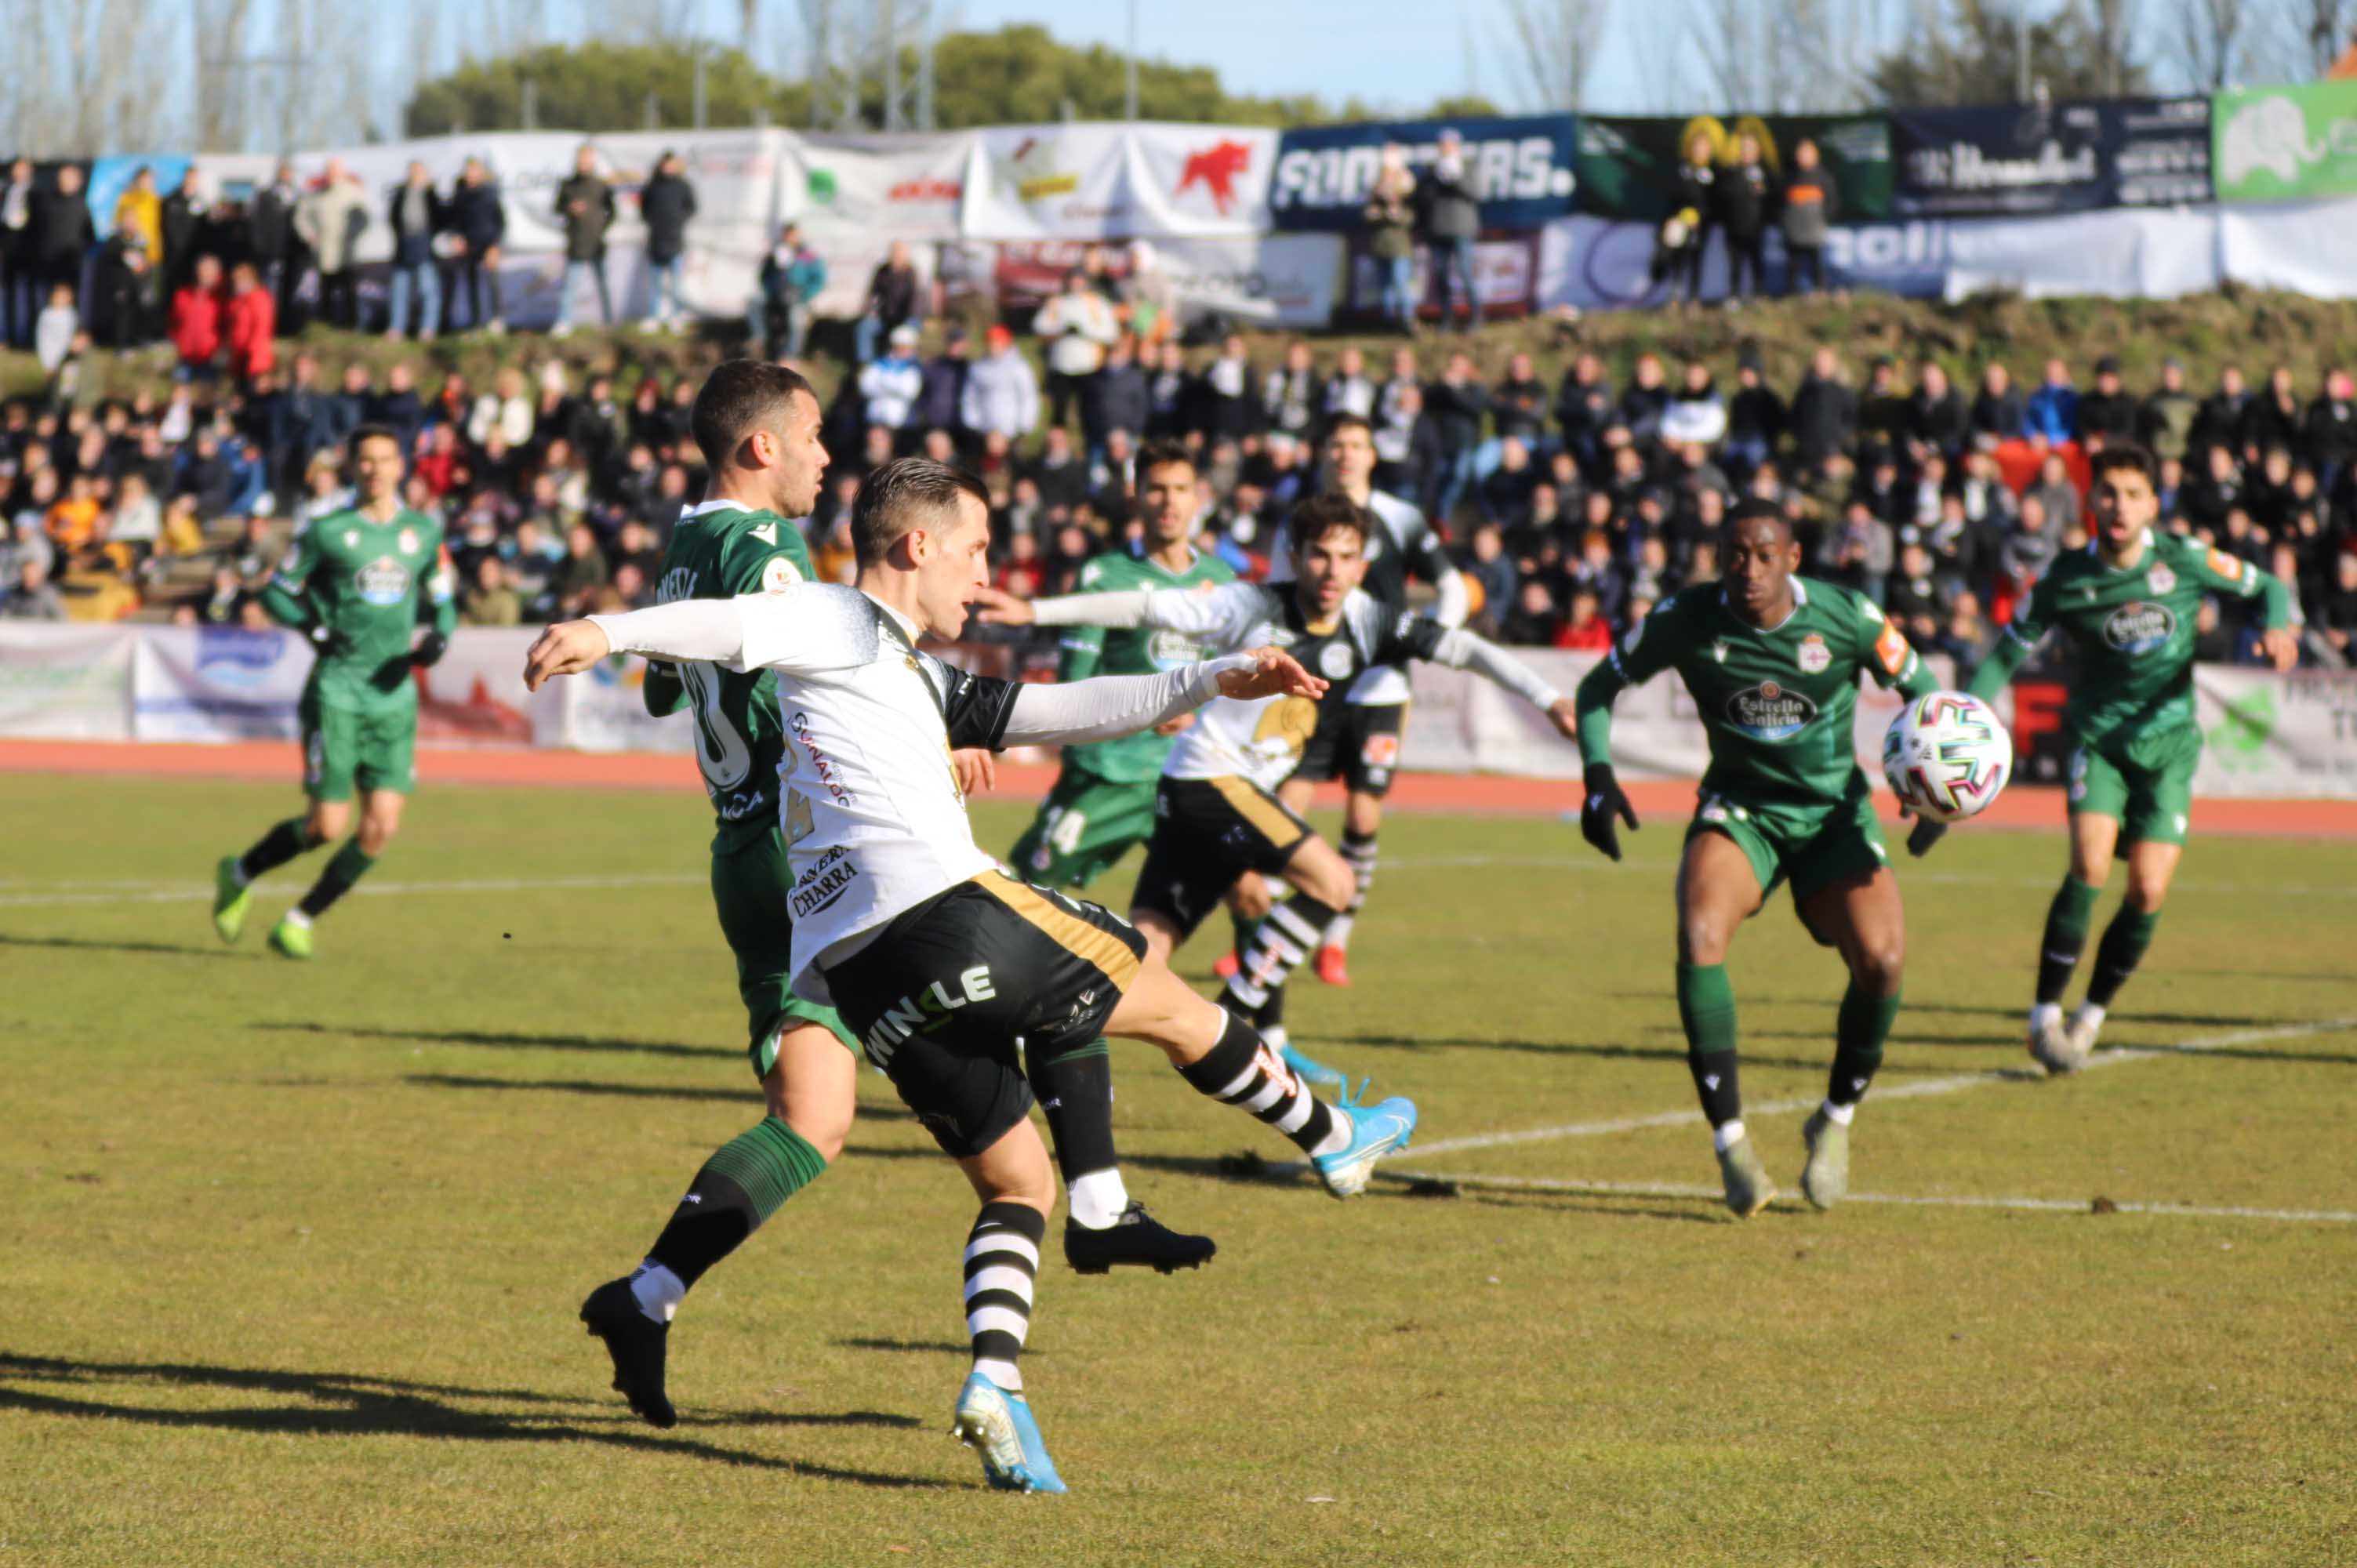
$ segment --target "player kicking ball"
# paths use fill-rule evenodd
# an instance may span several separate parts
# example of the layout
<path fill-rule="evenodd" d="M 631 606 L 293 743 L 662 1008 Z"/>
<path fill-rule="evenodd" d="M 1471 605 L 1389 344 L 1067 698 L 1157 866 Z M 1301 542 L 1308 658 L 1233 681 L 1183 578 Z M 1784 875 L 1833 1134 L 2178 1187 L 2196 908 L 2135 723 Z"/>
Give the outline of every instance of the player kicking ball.
<path fill-rule="evenodd" d="M 1727 1207 L 1741 1219 L 1758 1213 L 1776 1192 L 1743 1125 L 1738 1079 L 1736 1003 L 1724 961 L 1737 929 L 1789 879 L 1798 917 L 1815 941 L 1837 949 L 1848 967 L 1826 1097 L 1804 1125 L 1803 1195 L 1818 1208 L 1831 1208 L 1847 1190 L 1850 1122 L 1878 1067 L 1901 1000 L 1904 917 L 1867 780 L 1854 757 L 1853 722 L 1860 671 L 1913 699 L 1934 689 L 1911 648 L 1870 600 L 1845 587 L 1796 576 L 1803 554 L 1780 508 L 1752 499 L 1738 506 L 1727 528 L 1722 581 L 1688 587 L 1664 601 L 1582 681 L 1576 696 L 1585 777 L 1582 834 L 1610 859 L 1620 859 L 1616 823 L 1639 824 L 1610 766 L 1610 708 L 1619 693 L 1670 668 L 1684 682 L 1705 724 L 1710 757 L 1678 872 L 1676 993 L 1693 1079 L 1713 1133 Z M 1910 836 L 1910 851 L 1921 855 L 1943 830 L 1925 822 Z"/>
<path fill-rule="evenodd" d="M 1374 1163 L 1413 1133 L 1416 1108 L 1404 1098 L 1358 1109 L 1318 1102 L 1248 1026 L 1198 995 L 1147 953 L 1136 929 L 1106 910 L 1012 880 L 976 844 L 950 754 L 957 746 L 1083 743 L 1152 727 L 1212 698 L 1321 694 L 1325 684 L 1276 650 L 1260 650 L 1150 676 L 1104 677 L 1053 688 L 973 677 L 917 650 L 918 639 L 956 636 L 987 577 L 987 493 L 974 477 L 923 459 L 899 459 L 868 477 L 850 520 L 860 585 L 807 585 L 729 600 L 693 599 L 550 628 L 527 656 L 527 687 L 591 668 L 613 651 L 773 672 L 786 735 L 780 811 L 791 873 L 792 958 L 797 993 L 831 1003 L 921 1122 L 965 1173 L 982 1205 L 963 1249 L 962 1290 L 974 1363 L 956 1401 L 952 1430 L 979 1451 L 990 1483 L 1011 1490 L 1064 1490 L 1025 1400 L 1018 1364 L 1056 1175 L 1028 1113 L 1034 1097 L 1017 1051 L 1053 1058 L 1109 1033 L 1155 1043 L 1195 1088 L 1284 1132 L 1338 1197 L 1362 1191 Z"/>
<path fill-rule="evenodd" d="M 242 936 L 254 878 L 346 833 L 358 791 L 360 823 L 301 900 L 269 932 L 269 947 L 290 960 L 314 956 L 314 923 L 365 875 L 398 832 L 405 799 L 414 793 L 417 693 L 410 669 L 439 660 L 457 621 L 442 524 L 401 504 L 404 461 L 400 437 L 385 426 L 362 425 L 350 438 L 359 502 L 349 510 L 317 519 L 296 535 L 261 597 L 271 618 L 310 637 L 317 655 L 298 705 L 308 811 L 276 824 L 242 854 L 224 857 L 217 865 L 213 921 L 221 940 L 233 943 Z M 422 599 L 432 607 L 433 628 L 413 649 Z"/>
<path fill-rule="evenodd" d="M 2297 610 L 2286 585 L 2242 559 L 2159 530 L 2155 460 L 2143 447 L 2119 446 L 2092 457 L 2093 536 L 2087 549 L 2056 560 L 1968 685 L 1972 695 L 1992 700 L 2050 631 L 2061 630 L 2079 660 L 2062 724 L 2076 746 L 2069 769 L 2070 867 L 2047 915 L 2028 1031 L 2028 1051 L 2051 1074 L 2072 1073 L 2086 1063 L 2110 1005 L 2148 948 L 2189 832 L 2192 781 L 2201 750 L 2192 678 L 2197 609 L 2209 593 L 2263 601 L 2265 652 L 2279 672 L 2298 663 Z M 2127 861 L 2127 894 L 2101 938 L 2083 1004 L 2064 1023 L 2061 1004 L 2115 856 Z"/>

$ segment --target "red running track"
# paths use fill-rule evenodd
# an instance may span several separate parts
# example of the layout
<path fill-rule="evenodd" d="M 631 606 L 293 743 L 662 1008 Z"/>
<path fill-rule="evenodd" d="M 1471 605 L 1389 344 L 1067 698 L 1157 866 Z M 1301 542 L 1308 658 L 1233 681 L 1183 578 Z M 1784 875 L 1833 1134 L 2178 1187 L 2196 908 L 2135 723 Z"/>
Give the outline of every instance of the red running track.
<path fill-rule="evenodd" d="M 0 773 L 235 779 L 294 784 L 300 777 L 299 749 L 292 741 L 213 745 L 0 740 Z M 421 750 L 417 762 L 424 785 L 701 790 L 689 758 L 682 755 L 521 749 L 442 750 Z M 1474 814 L 1553 815 L 1575 810 L 1577 784 L 1495 775 L 1399 774 L 1388 800 L 1395 810 Z M 2272 800 L 2205 799 L 2197 805 L 2199 830 L 2204 833 L 2357 839 L 2357 800 L 2308 799 Z M 2060 829 L 2065 817 L 2061 789 L 2024 786 L 2009 789 L 1980 821 L 2001 827 Z M 1692 781 L 1630 781 L 1625 786 L 1640 813 L 1674 821 L 1690 813 L 1695 794 Z M 1001 761 L 990 798 L 1028 800 L 1044 796 L 1055 777 L 1053 764 Z M 1328 784 L 1318 789 L 1318 805 L 1340 806 L 1340 787 Z M 1886 815 L 1896 815 L 1886 796 Z"/>

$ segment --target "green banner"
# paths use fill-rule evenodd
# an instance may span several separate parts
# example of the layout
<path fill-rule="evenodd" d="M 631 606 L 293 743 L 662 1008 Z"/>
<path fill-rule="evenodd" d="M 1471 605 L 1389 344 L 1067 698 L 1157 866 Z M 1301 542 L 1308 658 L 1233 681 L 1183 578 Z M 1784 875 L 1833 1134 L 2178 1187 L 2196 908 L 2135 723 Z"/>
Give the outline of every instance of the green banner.
<path fill-rule="evenodd" d="M 1764 162 L 1780 180 L 1788 170 L 1793 145 L 1803 138 L 1814 140 L 1839 196 L 1839 221 L 1885 220 L 1891 212 L 1893 182 L 1889 121 L 1879 114 L 1829 116 L 1718 116 L 1706 114 L 1684 118 L 1580 115 L 1577 124 L 1575 206 L 1581 211 L 1613 219 L 1656 222 L 1671 214 L 1680 158 L 1697 134 L 1708 137 L 1718 163 L 1734 162 L 1737 140 L 1745 134 L 1760 138 Z"/>
<path fill-rule="evenodd" d="M 2357 79 L 2230 91 L 2215 98 L 2212 118 L 2213 144 L 2212 169 L 2218 199 L 2227 201 L 2269 201 L 2357 193 Z"/>

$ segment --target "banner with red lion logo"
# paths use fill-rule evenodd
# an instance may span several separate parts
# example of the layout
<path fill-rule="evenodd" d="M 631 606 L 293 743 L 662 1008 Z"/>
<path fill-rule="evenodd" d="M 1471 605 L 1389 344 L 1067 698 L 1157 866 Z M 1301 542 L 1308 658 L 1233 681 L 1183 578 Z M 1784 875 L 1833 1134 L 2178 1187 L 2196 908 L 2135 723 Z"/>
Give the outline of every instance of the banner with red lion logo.
<path fill-rule="evenodd" d="M 1146 123 L 1135 124 L 1066 124 L 986 129 L 976 134 L 963 183 L 960 227 L 969 239 L 1013 241 L 1241 236 L 1266 232 L 1270 223 L 1268 192 L 1278 133 L 1256 128 Z"/>

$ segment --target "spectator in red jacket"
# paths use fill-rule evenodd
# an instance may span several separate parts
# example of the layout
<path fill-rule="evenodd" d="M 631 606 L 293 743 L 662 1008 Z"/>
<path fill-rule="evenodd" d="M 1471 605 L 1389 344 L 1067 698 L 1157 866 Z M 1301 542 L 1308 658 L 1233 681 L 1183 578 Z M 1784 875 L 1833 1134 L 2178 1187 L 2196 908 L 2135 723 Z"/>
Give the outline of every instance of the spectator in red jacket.
<path fill-rule="evenodd" d="M 217 358 L 222 346 L 223 315 L 220 264 L 216 257 L 199 256 L 191 280 L 176 290 L 171 300 L 170 336 L 178 355 L 182 378 L 210 381 L 217 373 Z"/>
<path fill-rule="evenodd" d="M 1569 615 L 1554 638 L 1555 646 L 1562 650 L 1596 652 L 1609 651 L 1612 645 L 1612 628 L 1598 612 L 1598 599 L 1594 592 L 1584 587 L 1576 589 L 1572 595 Z"/>
<path fill-rule="evenodd" d="M 249 385 L 257 378 L 274 370 L 276 304 L 272 291 L 263 286 L 258 271 L 253 263 L 241 262 L 231 270 L 231 292 L 226 306 L 226 344 L 231 372 L 241 385 Z"/>

